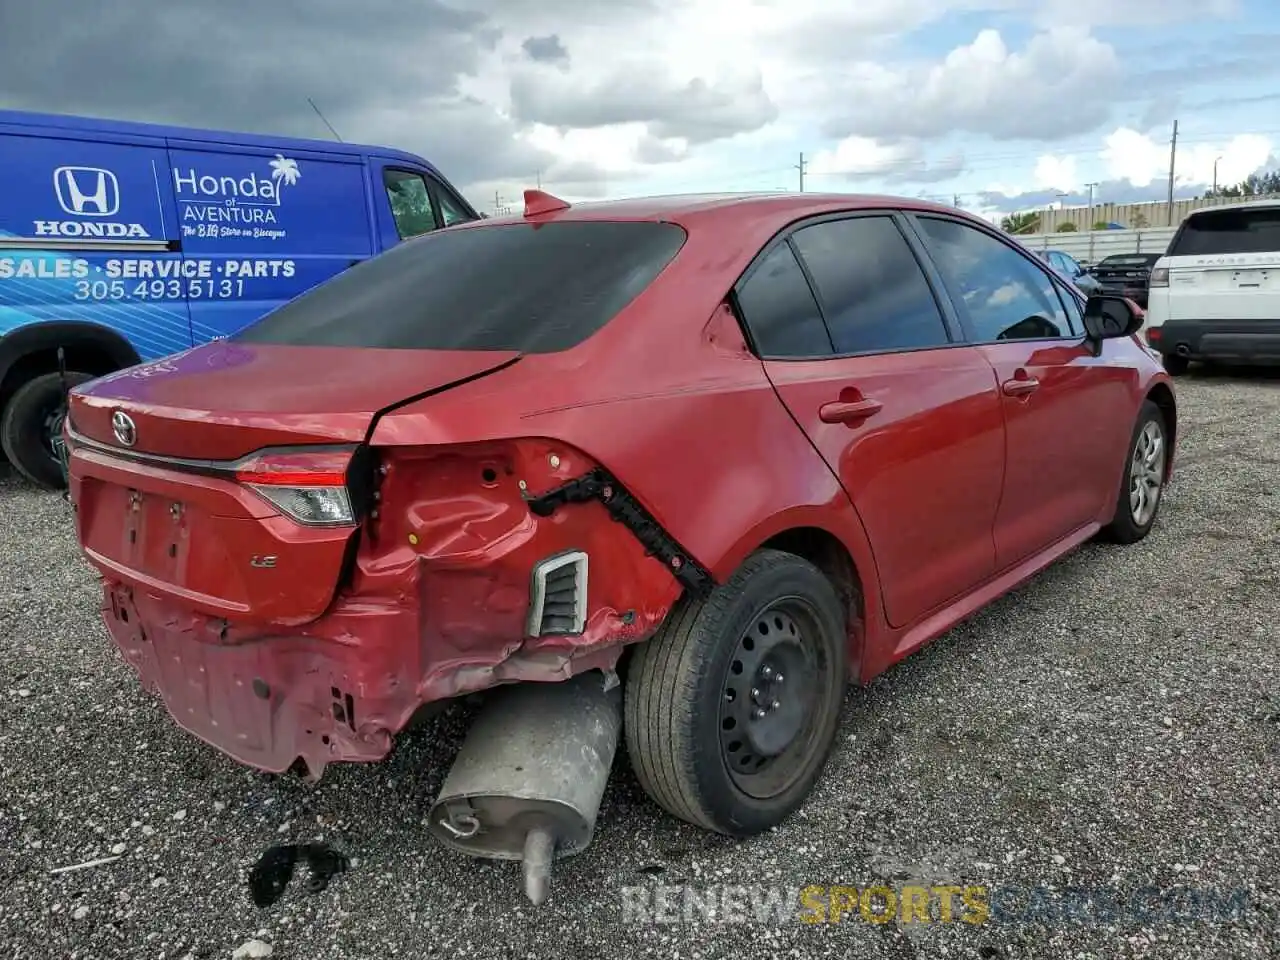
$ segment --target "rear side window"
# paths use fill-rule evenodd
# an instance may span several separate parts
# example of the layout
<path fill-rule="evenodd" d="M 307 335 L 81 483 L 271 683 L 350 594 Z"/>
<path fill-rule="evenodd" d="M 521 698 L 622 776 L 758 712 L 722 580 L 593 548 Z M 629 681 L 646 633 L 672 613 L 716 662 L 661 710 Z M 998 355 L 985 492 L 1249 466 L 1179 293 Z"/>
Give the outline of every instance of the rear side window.
<path fill-rule="evenodd" d="M 920 266 L 902 233 L 890 217 L 876 216 L 824 222 L 798 230 L 793 238 L 797 251 L 812 276 L 823 306 L 834 347 L 837 354 L 917 349 L 948 345 L 949 339 L 943 318 Z"/>
<path fill-rule="evenodd" d="M 1199 256 L 1280 252 L 1280 208 L 1226 210 L 1197 213 L 1187 218 L 1175 237 L 1168 252 L 1169 256 Z"/>
<path fill-rule="evenodd" d="M 602 328 L 654 280 L 683 246 L 686 233 L 676 225 L 650 222 L 569 221 L 549 224 L 504 224 L 434 232 L 397 246 L 354 267 L 270 313 L 235 337 L 239 342 L 433 350 L 513 350 L 529 354 L 570 349 Z"/>
<path fill-rule="evenodd" d="M 738 305 L 759 355 L 763 357 L 805 357 L 826 356 L 832 354 L 832 344 L 816 300 L 789 243 L 783 242 L 776 245 L 757 265 L 737 291 Z"/>

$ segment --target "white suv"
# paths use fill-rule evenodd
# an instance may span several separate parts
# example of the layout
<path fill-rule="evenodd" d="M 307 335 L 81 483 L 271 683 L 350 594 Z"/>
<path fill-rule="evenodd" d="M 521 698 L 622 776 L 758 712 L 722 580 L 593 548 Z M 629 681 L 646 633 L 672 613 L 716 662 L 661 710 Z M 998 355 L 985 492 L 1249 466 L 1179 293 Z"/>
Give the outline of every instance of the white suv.
<path fill-rule="evenodd" d="M 1156 262 L 1150 275 L 1148 308 L 1145 325 L 1148 343 L 1161 353 L 1170 374 L 1184 373 L 1190 361 L 1280 362 L 1280 200 L 1266 200 L 1201 209 L 1190 214 L 1178 229 L 1165 255 Z"/>

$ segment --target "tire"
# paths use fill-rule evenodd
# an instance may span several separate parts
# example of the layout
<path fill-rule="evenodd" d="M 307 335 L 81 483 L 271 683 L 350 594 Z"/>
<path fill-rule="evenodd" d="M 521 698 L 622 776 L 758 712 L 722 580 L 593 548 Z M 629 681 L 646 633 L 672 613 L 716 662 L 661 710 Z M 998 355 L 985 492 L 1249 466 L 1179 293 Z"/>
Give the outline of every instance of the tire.
<path fill-rule="evenodd" d="M 1100 533 L 1100 538 L 1116 544 L 1132 544 L 1144 539 L 1150 531 L 1157 517 L 1168 472 L 1168 430 L 1163 413 L 1157 405 L 1147 399 L 1143 404 L 1131 436 L 1112 520 Z M 1135 482 L 1142 482 L 1148 498 L 1155 497 L 1149 511 L 1139 511 L 1131 499 Z M 1154 463 L 1144 451 L 1149 449 L 1150 440 L 1157 435 L 1159 439 L 1159 454 Z M 1145 464 L 1144 483 L 1135 471 L 1140 471 L 1139 457 Z"/>
<path fill-rule="evenodd" d="M 1163 367 L 1170 376 L 1181 376 L 1186 374 L 1189 370 L 1190 362 L 1188 358 L 1174 354 L 1163 355 Z"/>
<path fill-rule="evenodd" d="M 755 835 L 783 821 L 804 802 L 830 756 L 848 681 L 846 612 L 833 585 L 819 569 L 801 557 L 775 550 L 760 550 L 704 601 L 682 600 L 653 637 L 638 646 L 628 666 L 624 689 L 624 729 L 630 762 L 645 792 L 668 813 L 695 825 L 733 837 Z M 783 667 L 794 675 L 788 687 Z M 767 706 L 763 720 L 753 715 Z M 733 718 L 733 730 L 721 728 Z"/>
<path fill-rule="evenodd" d="M 0 415 L 0 446 L 11 465 L 28 480 L 46 489 L 59 490 L 65 486 L 56 456 L 48 444 L 48 433 L 54 417 L 59 424 L 65 405 L 62 374 L 55 372 L 34 377 L 16 390 Z M 67 371 L 64 381 L 69 388 L 96 378 L 88 373 Z"/>

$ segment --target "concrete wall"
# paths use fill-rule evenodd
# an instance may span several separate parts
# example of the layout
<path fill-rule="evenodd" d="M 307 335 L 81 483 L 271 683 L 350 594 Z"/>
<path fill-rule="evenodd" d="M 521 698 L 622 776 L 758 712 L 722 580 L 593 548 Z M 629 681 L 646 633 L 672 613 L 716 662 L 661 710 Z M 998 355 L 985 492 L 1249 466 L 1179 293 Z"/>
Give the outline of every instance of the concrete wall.
<path fill-rule="evenodd" d="M 1035 250 L 1056 249 L 1064 251 L 1082 263 L 1094 263 L 1110 255 L 1129 253 L 1164 253 L 1177 228 L 1161 227 L 1147 230 L 1116 230 L 1020 235 L 1016 239 Z"/>
<path fill-rule="evenodd" d="M 1236 198 L 1199 198 L 1174 201 L 1172 220 L 1169 219 L 1169 211 L 1167 202 L 1154 202 L 1130 204 L 1095 203 L 1092 210 L 1084 206 L 1073 206 L 1055 210 L 1027 211 L 1037 213 L 1041 219 L 1037 233 L 1055 233 L 1062 224 L 1069 222 L 1075 224 L 1079 231 L 1085 231 L 1096 222 L 1115 222 L 1130 228 L 1141 229 L 1176 226 L 1193 210 L 1246 200 L 1265 199 L 1261 197 Z"/>

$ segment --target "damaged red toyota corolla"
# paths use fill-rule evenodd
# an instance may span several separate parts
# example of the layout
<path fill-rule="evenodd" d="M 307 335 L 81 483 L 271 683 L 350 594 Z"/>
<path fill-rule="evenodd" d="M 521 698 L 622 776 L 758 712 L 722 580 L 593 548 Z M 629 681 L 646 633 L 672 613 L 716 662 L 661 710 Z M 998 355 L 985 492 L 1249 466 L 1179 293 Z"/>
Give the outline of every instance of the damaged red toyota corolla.
<path fill-rule="evenodd" d="M 848 678 L 865 681 L 1095 534 L 1130 543 L 1148 533 L 1172 465 L 1175 397 L 1157 359 L 1134 336 L 1133 306 L 1117 298 L 1088 301 L 990 225 L 949 208 L 891 198 L 803 195 L 678 197 L 570 207 L 531 190 L 525 215 L 455 227 L 404 244 L 296 299 L 230 339 L 104 378 L 74 391 L 66 434 L 79 539 L 104 578 L 104 617 L 114 641 L 183 727 L 249 765 L 280 772 L 302 761 L 314 777 L 332 760 L 378 760 L 423 705 L 515 681 L 561 681 L 590 670 L 623 676 L 623 734 L 639 781 L 670 813 L 712 829 L 743 835 L 774 825 L 804 801 L 832 745 Z"/>

